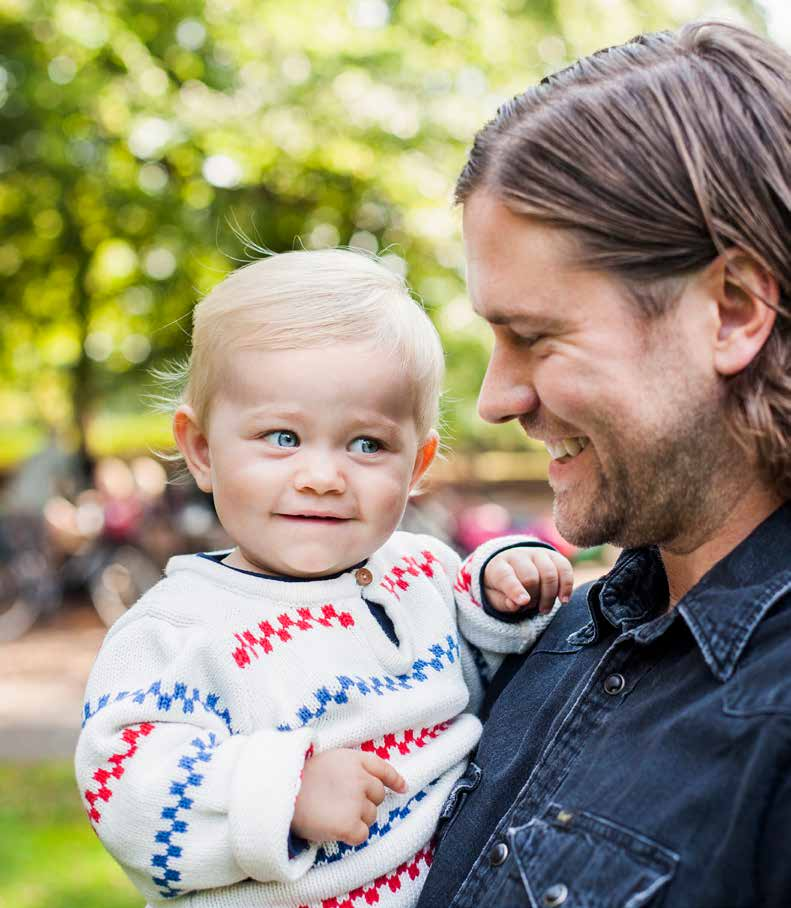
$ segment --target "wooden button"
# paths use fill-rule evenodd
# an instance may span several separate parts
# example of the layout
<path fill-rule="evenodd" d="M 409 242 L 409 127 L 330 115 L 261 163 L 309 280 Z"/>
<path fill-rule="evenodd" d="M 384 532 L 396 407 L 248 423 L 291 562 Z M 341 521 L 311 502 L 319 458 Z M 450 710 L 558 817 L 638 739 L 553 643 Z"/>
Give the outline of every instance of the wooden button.
<path fill-rule="evenodd" d="M 362 567 L 355 572 L 355 579 L 360 586 L 366 586 L 373 582 L 373 574 L 369 569 Z"/>

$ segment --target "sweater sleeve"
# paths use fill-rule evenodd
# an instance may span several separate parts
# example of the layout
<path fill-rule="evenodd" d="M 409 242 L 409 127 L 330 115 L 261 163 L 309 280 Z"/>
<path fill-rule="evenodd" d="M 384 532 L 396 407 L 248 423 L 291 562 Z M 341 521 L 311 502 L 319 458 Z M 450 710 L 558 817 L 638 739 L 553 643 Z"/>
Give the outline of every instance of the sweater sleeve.
<path fill-rule="evenodd" d="M 154 901 L 232 884 L 248 878 L 264 881 L 292 881 L 303 875 L 312 864 L 317 850 L 312 846 L 289 858 L 289 832 L 304 763 L 313 742 L 310 728 L 280 732 L 274 726 L 251 732 L 241 691 L 213 660 L 207 631 L 197 626 L 178 626 L 157 618 L 142 616 L 110 631 L 89 679 L 83 725 L 75 758 L 77 779 L 84 804 L 96 834 L 146 898 Z"/>
<path fill-rule="evenodd" d="M 544 543 L 531 537 L 514 535 L 495 538 L 481 545 L 462 562 L 456 557 L 457 567 L 453 581 L 453 588 L 460 634 L 473 648 L 478 657 L 478 666 L 484 686 L 497 670 L 507 654 L 523 653 L 532 646 L 553 618 L 559 606 L 557 600 L 550 613 L 543 615 L 531 609 L 522 614 L 500 614 L 488 605 L 483 588 L 483 575 L 487 564 L 498 553 L 514 547 L 549 547 Z"/>

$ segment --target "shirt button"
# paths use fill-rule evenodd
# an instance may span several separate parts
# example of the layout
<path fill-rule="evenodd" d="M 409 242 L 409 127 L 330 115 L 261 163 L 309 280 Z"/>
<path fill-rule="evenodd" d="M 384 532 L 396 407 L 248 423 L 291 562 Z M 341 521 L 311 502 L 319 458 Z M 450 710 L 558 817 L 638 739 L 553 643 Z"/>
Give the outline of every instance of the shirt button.
<path fill-rule="evenodd" d="M 506 860 L 508 858 L 509 852 L 508 846 L 503 842 L 499 842 L 493 846 L 489 853 L 489 862 L 492 867 L 496 867 L 502 865 Z"/>
<path fill-rule="evenodd" d="M 609 695 L 615 696 L 622 691 L 625 685 L 625 678 L 620 674 L 613 674 L 604 681 L 603 687 L 605 692 Z"/>
<path fill-rule="evenodd" d="M 551 885 L 545 892 L 542 899 L 543 905 L 549 908 L 554 908 L 561 905 L 566 901 L 568 894 L 568 889 L 563 883 Z"/>
<path fill-rule="evenodd" d="M 373 574 L 369 569 L 362 567 L 355 572 L 355 579 L 359 586 L 366 586 L 372 583 L 373 579 Z"/>

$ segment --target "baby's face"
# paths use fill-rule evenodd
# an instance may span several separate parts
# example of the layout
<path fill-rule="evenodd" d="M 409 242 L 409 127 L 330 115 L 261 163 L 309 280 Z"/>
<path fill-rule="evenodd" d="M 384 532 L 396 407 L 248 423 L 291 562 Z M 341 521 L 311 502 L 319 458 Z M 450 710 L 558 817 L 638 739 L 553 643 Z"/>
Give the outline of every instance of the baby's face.
<path fill-rule="evenodd" d="M 423 460 L 414 419 L 413 394 L 395 357 L 352 344 L 336 344 L 326 348 L 274 351 L 245 350 L 233 354 L 225 369 L 222 389 L 213 397 L 207 435 L 211 489 L 220 521 L 238 547 L 227 563 L 250 570 L 301 577 L 319 576 L 338 572 L 368 557 L 385 542 L 398 525 Z"/>

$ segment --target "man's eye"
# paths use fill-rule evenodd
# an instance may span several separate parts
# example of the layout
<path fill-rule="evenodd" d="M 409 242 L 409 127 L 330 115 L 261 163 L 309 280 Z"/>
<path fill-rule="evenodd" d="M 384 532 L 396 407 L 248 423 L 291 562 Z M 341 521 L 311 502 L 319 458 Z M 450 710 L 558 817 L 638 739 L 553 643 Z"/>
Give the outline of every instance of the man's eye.
<path fill-rule="evenodd" d="M 353 440 L 349 446 L 349 450 L 354 452 L 366 454 L 374 454 L 382 450 L 382 445 L 375 439 L 367 437 L 361 437 Z"/>
<path fill-rule="evenodd" d="M 299 439 L 295 432 L 287 430 L 275 430 L 263 436 L 264 440 L 277 447 L 286 448 L 294 448 L 299 446 Z"/>

